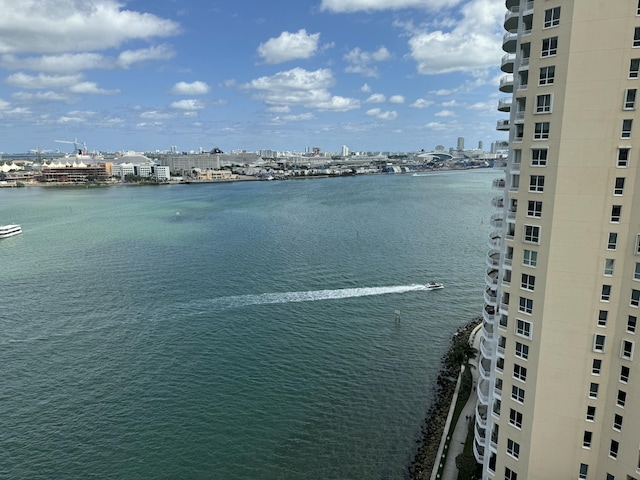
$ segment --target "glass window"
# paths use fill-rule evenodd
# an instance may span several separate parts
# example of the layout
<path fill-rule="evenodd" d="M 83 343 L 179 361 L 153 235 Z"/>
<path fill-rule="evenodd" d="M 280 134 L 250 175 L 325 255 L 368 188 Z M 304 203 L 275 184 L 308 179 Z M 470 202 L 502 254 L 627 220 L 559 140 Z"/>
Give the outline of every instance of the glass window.
<path fill-rule="evenodd" d="M 561 7 L 560 6 L 551 9 L 545 10 L 544 28 L 548 28 L 553 27 L 559 25 L 560 15 L 560 11 Z"/>
<path fill-rule="evenodd" d="M 640 73 L 640 58 L 630 59 L 629 78 L 638 78 Z"/>
<path fill-rule="evenodd" d="M 516 401 L 520 403 L 524 403 L 525 394 L 525 390 L 519 387 L 514 385 L 513 387 L 512 385 L 512 393 L 511 398 Z"/>
<path fill-rule="evenodd" d="M 623 122 L 622 127 L 621 138 L 630 138 L 631 136 L 632 126 L 633 120 L 631 119 L 624 119 Z"/>
<path fill-rule="evenodd" d="M 517 473 L 511 470 L 510 468 L 506 467 L 505 468 L 505 480 L 517 480 Z"/>
<path fill-rule="evenodd" d="M 545 67 L 541 67 L 539 77 L 539 85 L 550 85 L 554 83 L 555 75 L 555 66 L 549 66 Z M 640 68 L 640 59 L 638 59 L 639 64 L 637 68 Z"/>
<path fill-rule="evenodd" d="M 544 185 L 545 177 L 542 175 L 531 175 L 530 178 L 529 192 L 543 192 L 544 190 Z"/>
<path fill-rule="evenodd" d="M 592 442 L 592 432 L 588 431 L 585 431 L 583 435 L 583 447 L 586 448 L 591 448 Z"/>
<path fill-rule="evenodd" d="M 634 344 L 634 342 L 627 340 L 623 340 L 622 343 L 621 350 L 621 354 L 622 358 L 629 360 L 633 360 Z"/>
<path fill-rule="evenodd" d="M 635 333 L 636 331 L 637 317 L 635 316 L 629 315 L 628 317 L 626 331 L 629 333 Z"/>
<path fill-rule="evenodd" d="M 617 400 L 616 402 L 617 406 L 621 407 L 625 408 L 624 407 L 626 403 L 626 392 L 621 390 L 618 390 Z"/>
<path fill-rule="evenodd" d="M 537 263 L 537 252 L 525 249 L 524 251 L 523 260 L 523 264 L 527 266 L 534 267 L 536 267 Z"/>
<path fill-rule="evenodd" d="M 519 365 L 518 364 L 514 364 L 513 375 L 513 377 L 521 381 L 525 382 L 526 380 L 527 372 L 527 368 Z"/>
<path fill-rule="evenodd" d="M 615 430 L 620 431 L 622 427 L 623 419 L 622 415 L 616 414 L 614 414 L 614 418 L 613 427 Z"/>
<path fill-rule="evenodd" d="M 516 356 L 525 360 L 529 359 L 528 358 L 529 350 L 529 346 L 525 344 L 518 342 L 516 342 L 515 349 L 515 356 Z"/>
<path fill-rule="evenodd" d="M 593 350 L 596 352 L 600 353 L 604 353 L 605 351 L 606 335 L 594 334 Z"/>
<path fill-rule="evenodd" d="M 521 428 L 523 416 L 522 413 L 517 411 L 513 409 L 510 409 L 510 414 L 509 423 L 517 428 Z"/>
<path fill-rule="evenodd" d="M 532 148 L 531 166 L 546 166 L 547 163 L 548 151 L 546 148 Z"/>
<path fill-rule="evenodd" d="M 520 319 L 517 319 L 516 324 L 516 334 L 527 338 L 531 338 L 531 323 Z"/>
<path fill-rule="evenodd" d="M 615 259 L 605 259 L 604 274 L 606 276 L 612 276 L 614 272 Z"/>
<path fill-rule="evenodd" d="M 581 463 L 580 465 L 579 474 L 579 479 L 582 480 L 586 480 L 588 477 L 588 465 L 586 464 Z"/>
<path fill-rule="evenodd" d="M 597 398 L 598 396 L 599 384 L 597 383 L 592 383 L 594 382 L 590 383 L 589 396 L 591 398 Z"/>
<path fill-rule="evenodd" d="M 628 166 L 629 158 L 630 148 L 624 147 L 618 147 L 617 167 L 623 168 Z"/>
<path fill-rule="evenodd" d="M 594 406 L 589 406 L 587 407 L 586 420 L 589 421 L 595 421 L 596 407 Z"/>
<path fill-rule="evenodd" d="M 617 238 L 618 234 L 615 232 L 610 232 L 608 236 L 608 240 L 607 249 L 610 250 L 616 250 L 617 246 Z"/>
<path fill-rule="evenodd" d="M 614 195 L 623 195 L 625 182 L 625 178 L 623 177 L 616 177 L 614 187 Z"/>
<path fill-rule="evenodd" d="M 635 110 L 636 107 L 637 89 L 627 89 L 625 92 L 624 102 L 623 107 L 624 110 Z"/>
<path fill-rule="evenodd" d="M 619 223 L 621 220 L 621 214 L 622 206 L 620 205 L 613 205 L 611 211 L 611 217 L 610 221 L 613 223 Z"/>
<path fill-rule="evenodd" d="M 630 305 L 633 306 L 637 307 L 640 303 L 640 290 L 632 289 Z"/>
<path fill-rule="evenodd" d="M 540 227 L 531 225 L 524 225 L 524 234 L 523 241 L 530 243 L 539 243 L 540 235 Z"/>
<path fill-rule="evenodd" d="M 639 47 L 640 45 L 640 27 L 635 27 L 634 31 L 633 46 L 634 47 Z"/>
<path fill-rule="evenodd" d="M 519 300 L 519 311 L 524 313 L 531 314 L 532 314 L 533 302 L 533 300 L 524 297 L 520 297 Z"/>
<path fill-rule="evenodd" d="M 537 122 L 534 126 L 534 139 L 549 139 L 550 122 Z"/>
<path fill-rule="evenodd" d="M 556 55 L 557 51 L 558 41 L 558 37 L 547 38 L 542 40 L 542 47 L 541 56 L 546 57 Z"/>
<path fill-rule="evenodd" d="M 542 202 L 540 201 L 535 201 L 529 200 L 528 202 L 528 206 L 527 215 L 531 217 L 535 217 L 537 218 L 541 217 L 542 206 Z"/>
<path fill-rule="evenodd" d="M 635 264 L 634 273 L 634 280 L 640 280 L 640 263 L 636 262 Z"/>
<path fill-rule="evenodd" d="M 602 286 L 601 299 L 603 301 L 609 301 L 611 296 L 611 285 L 604 285 Z"/>
<path fill-rule="evenodd" d="M 517 459 L 519 456 L 519 444 L 510 439 L 508 439 L 507 444 L 507 453 Z"/>
<path fill-rule="evenodd" d="M 608 311 L 602 310 L 599 311 L 598 322 L 598 326 L 603 327 L 607 325 L 607 323 Z"/>
<path fill-rule="evenodd" d="M 535 113 L 539 114 L 544 113 L 552 113 L 552 94 L 543 94 L 541 95 L 537 95 L 536 100 L 536 106 Z"/>
<path fill-rule="evenodd" d="M 611 439 L 610 447 L 609 456 L 615 459 L 618 455 L 619 447 L 619 442 L 615 440 Z"/>
<path fill-rule="evenodd" d="M 521 274 L 521 288 L 532 291 L 534 291 L 535 287 L 535 277 L 534 275 L 526 274 Z"/>
<path fill-rule="evenodd" d="M 602 360 L 600 359 L 593 359 L 592 366 L 592 374 L 595 375 L 599 375 L 601 371 L 602 365 Z"/>
<path fill-rule="evenodd" d="M 627 366 L 621 366 L 619 381 L 623 383 L 627 383 L 629 380 L 630 372 L 630 368 Z"/>

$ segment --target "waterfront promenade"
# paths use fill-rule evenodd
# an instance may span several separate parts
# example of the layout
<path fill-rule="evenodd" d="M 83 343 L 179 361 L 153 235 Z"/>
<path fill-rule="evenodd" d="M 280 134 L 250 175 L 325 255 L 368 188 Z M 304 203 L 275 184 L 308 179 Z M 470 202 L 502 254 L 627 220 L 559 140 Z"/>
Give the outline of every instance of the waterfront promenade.
<path fill-rule="evenodd" d="M 437 463 L 431 475 L 431 480 L 457 480 L 458 476 L 458 471 L 455 460 L 457 456 L 463 452 L 468 433 L 469 423 L 469 419 L 475 418 L 475 411 L 477 399 L 476 389 L 478 381 L 478 372 L 477 357 L 469 361 L 473 383 L 473 388 L 465 405 L 459 416 L 450 439 L 445 461 L 444 468 L 440 477 L 437 476 Z M 472 331 L 469 342 L 479 351 L 479 345 L 481 338 L 480 332 L 481 324 Z M 445 437 L 452 428 L 445 428 L 441 445 L 441 449 L 446 439 Z M 457 390 L 453 397 L 451 408 L 453 411 L 457 400 Z M 442 457 L 442 450 L 439 450 L 439 456 Z"/>

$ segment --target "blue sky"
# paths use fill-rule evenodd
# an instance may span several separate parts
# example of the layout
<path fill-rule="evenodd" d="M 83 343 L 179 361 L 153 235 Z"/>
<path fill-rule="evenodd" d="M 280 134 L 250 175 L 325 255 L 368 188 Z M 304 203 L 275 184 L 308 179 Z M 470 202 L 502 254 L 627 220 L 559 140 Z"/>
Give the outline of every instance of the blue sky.
<path fill-rule="evenodd" d="M 343 144 L 355 151 L 399 151 L 432 150 L 436 145 L 455 146 L 457 137 L 464 136 L 466 148 L 475 148 L 482 139 L 487 150 L 491 141 L 505 137 L 495 130 L 496 120 L 507 116 L 496 111 L 500 68 L 504 0 L 122 0 L 0 0 L 0 152 L 22 152 L 33 149 L 70 151 L 70 146 L 54 141 L 79 139 L 90 149 L 148 151 L 176 146 L 182 151 L 204 148 L 297 151 L 318 145 L 324 151 L 339 151 Z"/>

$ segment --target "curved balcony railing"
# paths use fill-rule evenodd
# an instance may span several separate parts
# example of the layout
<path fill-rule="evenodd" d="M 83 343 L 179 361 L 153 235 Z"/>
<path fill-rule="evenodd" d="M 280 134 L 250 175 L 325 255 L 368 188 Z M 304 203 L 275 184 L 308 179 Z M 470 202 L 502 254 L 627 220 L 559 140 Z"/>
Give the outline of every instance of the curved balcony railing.
<path fill-rule="evenodd" d="M 501 131 L 508 131 L 510 128 L 510 120 L 508 119 L 497 120 L 496 130 Z"/>
<path fill-rule="evenodd" d="M 497 268 L 500 266 L 501 258 L 501 254 L 499 249 L 491 249 L 487 254 L 487 259 L 486 261 L 488 266 Z M 495 214 L 498 215 L 503 215 L 501 214 Z"/>
<path fill-rule="evenodd" d="M 506 32 L 503 38 L 502 50 L 509 53 L 516 53 L 516 47 L 518 35 L 517 32 Z"/>
<path fill-rule="evenodd" d="M 497 297 L 494 292 L 493 293 L 490 289 L 486 289 L 484 293 L 484 300 L 486 304 L 492 306 L 496 307 L 497 305 Z"/>
<path fill-rule="evenodd" d="M 499 99 L 498 104 L 498 111 L 505 112 L 510 112 L 512 105 L 512 99 L 513 98 L 509 97 L 507 98 L 503 98 Z"/>
<path fill-rule="evenodd" d="M 519 13 L 519 6 L 514 6 L 509 9 L 505 14 L 504 23 L 503 22 L 504 29 L 511 32 L 516 31 L 518 27 Z"/>
<path fill-rule="evenodd" d="M 514 71 L 515 60 L 516 58 L 515 54 L 507 53 L 502 57 L 501 62 L 501 70 L 505 73 L 513 73 Z"/>
<path fill-rule="evenodd" d="M 514 79 L 513 75 L 505 75 L 500 79 L 499 90 L 504 93 L 513 93 L 514 87 Z"/>
<path fill-rule="evenodd" d="M 492 187 L 495 188 L 500 189 L 504 189 L 504 188 L 506 184 L 506 180 L 503 178 L 497 178 L 492 181 Z"/>
<path fill-rule="evenodd" d="M 504 206 L 504 197 L 502 196 L 497 196 L 492 199 L 492 206 L 496 207 L 497 208 L 503 208 Z"/>
<path fill-rule="evenodd" d="M 483 309 L 483 318 L 484 322 L 492 324 L 495 324 L 495 318 L 496 316 L 495 311 L 495 307 L 494 307 L 490 305 L 486 305 Z"/>
<path fill-rule="evenodd" d="M 474 427 L 474 437 L 475 443 L 477 443 L 480 447 L 484 447 L 483 448 L 487 446 L 486 434 L 486 430 L 484 430 L 478 429 Z M 477 428 L 477 423 L 476 426 Z M 482 430 L 482 435 L 481 433 Z"/>

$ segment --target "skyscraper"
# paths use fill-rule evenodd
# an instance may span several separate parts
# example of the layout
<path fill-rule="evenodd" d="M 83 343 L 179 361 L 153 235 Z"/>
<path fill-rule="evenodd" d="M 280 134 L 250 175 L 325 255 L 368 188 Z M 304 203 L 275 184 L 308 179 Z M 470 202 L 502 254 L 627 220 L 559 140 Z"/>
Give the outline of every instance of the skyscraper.
<path fill-rule="evenodd" d="M 509 113 L 509 119 L 498 121 L 498 129 L 509 132 L 509 158 L 504 165 L 506 176 L 493 181 L 500 194 L 492 200 L 497 212 L 490 219 L 495 230 L 490 234 L 480 353 L 474 453 L 483 466 L 483 479 L 572 479 L 640 480 L 640 367 L 634 353 L 640 300 L 640 132 L 636 113 L 640 68 L 640 2 L 636 0 L 506 0 L 503 70 L 499 90 L 512 95 L 499 101 L 498 110 Z"/>

